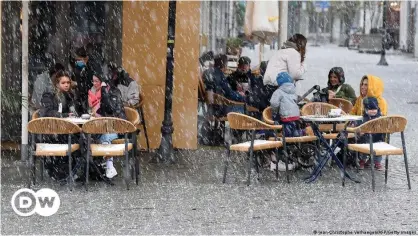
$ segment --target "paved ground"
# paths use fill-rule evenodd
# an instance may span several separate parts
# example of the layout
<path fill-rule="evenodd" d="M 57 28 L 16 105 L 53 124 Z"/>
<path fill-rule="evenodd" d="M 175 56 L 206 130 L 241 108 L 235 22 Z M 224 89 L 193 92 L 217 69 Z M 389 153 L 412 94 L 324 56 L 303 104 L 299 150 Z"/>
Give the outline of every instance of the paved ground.
<path fill-rule="evenodd" d="M 396 157 L 391 158 L 388 186 L 384 186 L 384 177 L 382 173 L 378 173 L 376 192 L 371 192 L 370 173 L 366 171 L 356 175 L 363 183 L 357 184 L 348 181 L 345 188 L 341 186 L 339 174 L 335 169 L 329 169 L 313 184 L 304 184 L 301 179 L 307 172 L 302 170 L 292 174 L 291 183 L 287 185 L 283 173 L 277 182 L 272 172 L 264 172 L 262 180 L 248 187 L 244 183 L 245 179 L 244 156 L 234 155 L 234 163 L 225 186 L 221 182 L 222 162 L 225 152 L 222 148 L 202 147 L 195 151 L 184 151 L 176 153 L 181 161 L 178 165 L 168 166 L 148 163 L 149 155 L 143 155 L 143 172 L 141 184 L 126 191 L 119 177 L 116 182 L 116 186 L 110 187 L 102 183 L 95 183 L 87 194 L 80 186 L 70 193 L 65 186 L 60 186 L 50 181 L 45 182 L 35 188 L 49 187 L 57 191 L 61 200 L 61 206 L 57 214 L 51 217 L 20 217 L 13 212 L 10 202 L 13 192 L 24 186 L 22 177 L 23 169 L 10 153 L 3 153 L 2 160 L 1 205 L 2 234 L 297 234 L 311 234 L 315 231 L 358 230 L 369 231 L 388 230 L 405 231 L 418 229 L 418 163 L 416 158 L 418 150 L 416 143 L 417 105 L 406 104 L 418 100 L 414 92 L 418 84 L 417 79 L 418 63 L 404 56 L 388 55 L 389 68 L 375 66 L 379 59 L 378 55 L 362 54 L 333 46 L 316 48 L 308 47 L 307 62 L 309 67 L 304 86 L 308 87 L 314 84 L 325 85 L 328 71 L 332 66 L 342 66 L 346 71 L 347 81 L 358 91 L 358 85 L 362 74 L 371 73 L 382 77 L 385 82 L 385 96 L 388 101 L 390 113 L 404 114 L 410 121 L 406 133 L 408 154 L 410 158 L 410 171 L 413 190 L 407 190 L 403 159 Z M 395 146 L 400 144 L 400 137 L 395 135 L 392 139 Z"/>

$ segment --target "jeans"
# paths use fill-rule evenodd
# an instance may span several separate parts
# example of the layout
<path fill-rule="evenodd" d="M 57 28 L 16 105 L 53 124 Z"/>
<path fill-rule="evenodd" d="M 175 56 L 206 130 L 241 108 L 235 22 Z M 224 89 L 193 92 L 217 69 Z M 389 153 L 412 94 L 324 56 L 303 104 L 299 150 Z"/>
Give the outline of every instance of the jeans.
<path fill-rule="evenodd" d="M 111 144 L 112 141 L 118 138 L 118 135 L 115 133 L 111 133 L 109 134 L 105 134 L 101 135 L 100 140 L 99 138 L 100 143 L 104 144 L 103 143 Z"/>
<path fill-rule="evenodd" d="M 382 134 L 372 134 L 372 138 L 373 142 L 383 142 L 385 139 L 384 135 Z M 369 144 L 370 140 L 370 139 L 369 135 L 362 135 L 359 140 L 359 143 Z M 382 156 L 374 156 L 374 162 L 381 163 L 383 159 Z M 359 159 L 364 160 L 368 157 L 365 155 L 359 155 Z"/>
<path fill-rule="evenodd" d="M 243 106 L 237 106 L 231 105 L 233 106 L 228 106 L 226 109 L 227 113 L 232 112 L 234 112 L 244 114 L 244 110 Z"/>

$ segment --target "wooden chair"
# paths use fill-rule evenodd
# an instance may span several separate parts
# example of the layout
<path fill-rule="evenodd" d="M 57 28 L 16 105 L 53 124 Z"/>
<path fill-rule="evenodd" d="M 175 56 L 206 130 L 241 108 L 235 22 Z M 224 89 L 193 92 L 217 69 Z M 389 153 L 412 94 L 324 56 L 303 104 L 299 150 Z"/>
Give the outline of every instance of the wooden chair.
<path fill-rule="evenodd" d="M 139 95 L 140 99 L 140 102 L 132 108 L 135 108 L 140 116 L 140 122 L 135 126 L 142 125 L 143 128 L 146 141 L 147 148 L 147 152 L 149 152 L 150 151 L 149 140 L 146 126 L 146 122 L 144 116 L 143 106 L 144 104 L 145 98 L 143 94 L 141 94 Z M 139 131 L 139 126 L 138 129 Z"/>
<path fill-rule="evenodd" d="M 385 184 L 387 184 L 388 168 L 388 164 L 389 160 L 388 155 L 404 155 L 405 168 L 407 177 L 408 188 L 411 189 L 406 148 L 404 133 L 407 123 L 407 119 L 402 116 L 393 115 L 391 116 L 381 117 L 369 121 L 357 127 L 353 128 L 349 128 L 351 132 L 367 135 L 369 136 L 369 144 L 348 144 L 348 150 L 354 151 L 368 155 L 372 156 L 371 157 L 372 186 L 373 192 L 375 189 L 374 160 L 374 156 L 380 156 L 387 155 L 385 159 Z M 380 142 L 374 143 L 372 138 L 372 134 L 387 134 L 400 133 L 401 133 L 402 148 L 395 147 L 386 142 Z"/>
<path fill-rule="evenodd" d="M 317 137 L 310 131 L 310 127 L 308 127 L 307 133 L 308 135 L 307 136 L 297 137 L 287 137 L 286 140 L 287 143 L 297 143 L 312 142 L 317 140 Z M 263 114 L 263 119 L 266 123 L 271 125 L 275 125 L 275 122 L 273 121 L 272 114 L 272 108 L 270 107 L 268 107 L 263 111 L 262 116 Z"/>
<path fill-rule="evenodd" d="M 36 110 L 32 115 L 32 120 L 39 118 L 39 111 L 41 110 Z"/>
<path fill-rule="evenodd" d="M 129 107 L 124 107 L 125 113 L 127 117 L 127 120 L 130 122 L 137 128 L 137 127 L 140 122 L 140 120 L 138 112 L 136 110 Z M 138 150 L 137 145 L 137 136 L 139 132 L 136 132 L 132 135 L 131 136 L 133 145 L 134 145 L 133 149 L 133 153 L 134 157 L 136 157 L 138 153 L 137 150 Z M 121 138 L 122 139 L 116 139 L 112 141 L 112 144 L 124 144 L 125 142 L 125 140 Z M 132 173 L 132 179 L 134 176 L 133 171 Z M 139 129 L 136 130 L 139 131 Z"/>
<path fill-rule="evenodd" d="M 302 107 L 301 114 L 302 116 L 313 115 L 328 115 L 329 111 L 332 109 L 338 109 L 338 107 L 334 106 L 335 105 L 325 103 L 317 102 L 311 102 L 313 103 L 309 103 Z M 333 124 L 320 124 L 319 127 L 319 131 L 327 133 L 323 135 L 325 139 L 329 140 L 333 140 L 337 138 L 338 134 L 333 132 L 338 132 L 343 130 L 345 126 L 345 124 L 337 124 L 336 123 L 335 128 Z M 348 138 L 353 138 L 356 136 L 352 133 L 348 133 Z M 342 111 L 341 115 L 345 115 L 347 114 L 343 111 Z"/>
<path fill-rule="evenodd" d="M 75 124 L 71 122 L 58 118 L 51 118 L 40 118 L 31 120 L 28 124 L 28 130 L 31 134 L 31 143 L 29 163 L 29 181 L 28 185 L 30 189 L 32 179 L 34 184 L 36 183 L 35 166 L 36 159 L 34 157 L 60 156 L 63 157 L 67 156 L 69 159 L 68 163 L 69 173 L 69 181 L 70 189 L 71 191 L 74 182 L 72 174 L 72 153 L 80 149 L 80 144 L 71 144 L 71 136 L 81 132 L 81 129 Z M 35 135 L 44 135 L 42 134 L 49 135 L 68 135 L 68 144 L 63 144 L 36 143 Z M 41 168 L 41 175 L 43 180 L 43 162 Z"/>
<path fill-rule="evenodd" d="M 130 122 L 122 119 L 110 117 L 102 117 L 86 122 L 82 128 L 83 132 L 87 134 L 87 150 L 86 173 L 86 191 L 88 187 L 89 172 L 89 168 L 91 157 L 106 157 L 125 156 L 124 173 L 125 181 L 128 191 L 129 189 L 129 153 L 133 148 L 133 144 L 129 142 L 128 138 L 128 134 L 136 135 L 134 134 L 137 130 L 136 127 Z M 91 134 L 108 134 L 111 133 L 124 134 L 124 144 L 110 144 L 106 145 L 100 144 L 91 144 Z M 139 166 L 139 162 L 138 158 L 134 155 L 135 161 L 135 167 L 136 184 L 138 184 L 139 174 L 140 173 Z"/>
<path fill-rule="evenodd" d="M 348 114 L 350 113 L 353 107 L 353 104 L 349 101 L 345 99 L 339 98 L 332 98 L 331 100 L 330 98 L 328 103 L 333 105 L 342 109 L 342 111 L 343 111 Z"/>
<path fill-rule="evenodd" d="M 224 168 L 223 183 L 225 183 L 226 179 L 228 165 L 230 160 L 230 151 L 247 152 L 248 154 L 249 152 L 247 181 L 247 185 L 250 185 L 251 166 L 253 161 L 253 153 L 255 151 L 270 149 L 275 149 L 277 158 L 278 156 L 278 149 L 284 145 L 281 141 L 277 141 L 277 136 L 275 141 L 259 140 L 255 140 L 255 134 L 257 130 L 280 130 L 282 127 L 279 125 L 270 125 L 249 116 L 240 113 L 230 112 L 227 116 L 230 128 L 237 130 L 251 130 L 251 141 L 241 143 L 237 144 L 231 144 L 227 149 L 227 156 L 224 162 Z M 288 156 L 286 156 L 286 175 L 289 183 L 288 168 Z M 276 178 L 278 178 L 278 161 L 276 167 Z M 257 173 L 258 171 L 258 165 L 256 164 Z M 256 161 L 255 157 L 254 161 Z"/>
<path fill-rule="evenodd" d="M 301 144 L 304 143 L 311 143 L 317 141 L 318 141 L 317 137 L 314 135 L 312 129 L 309 127 L 307 127 L 306 130 L 307 135 L 299 137 L 287 137 L 282 133 L 281 135 L 277 135 L 282 138 L 280 139 L 283 143 L 283 148 L 285 153 L 288 154 L 287 149 L 287 143 L 296 145 L 300 149 L 302 148 Z M 262 116 L 263 114 L 263 119 L 266 123 L 271 125 L 275 125 L 275 123 L 273 119 L 272 108 L 273 107 L 268 107 L 263 111 Z M 317 156 L 319 155 L 317 147 L 315 145 L 315 153 Z M 274 137 L 269 139 L 270 140 L 274 140 Z"/>

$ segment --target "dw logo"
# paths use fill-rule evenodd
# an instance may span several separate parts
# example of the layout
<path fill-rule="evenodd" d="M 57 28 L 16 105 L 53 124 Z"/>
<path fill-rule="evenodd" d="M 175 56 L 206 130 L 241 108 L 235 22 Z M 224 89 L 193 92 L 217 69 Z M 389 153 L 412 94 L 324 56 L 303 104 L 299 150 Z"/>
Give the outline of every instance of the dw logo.
<path fill-rule="evenodd" d="M 11 200 L 11 204 L 14 212 L 20 216 L 30 216 L 36 213 L 42 216 L 50 216 L 56 213 L 60 206 L 60 199 L 58 195 L 54 190 L 47 188 L 40 189 L 36 193 L 30 189 L 24 188 L 20 189 L 14 193 Z"/>

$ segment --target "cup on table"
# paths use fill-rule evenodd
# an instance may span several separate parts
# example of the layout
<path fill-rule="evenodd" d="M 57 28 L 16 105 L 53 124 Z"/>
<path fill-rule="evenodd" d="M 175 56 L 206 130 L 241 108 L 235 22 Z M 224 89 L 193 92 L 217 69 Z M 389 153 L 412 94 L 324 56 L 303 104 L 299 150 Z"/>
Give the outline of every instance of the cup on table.
<path fill-rule="evenodd" d="M 90 114 L 83 114 L 81 117 L 82 119 L 89 120 L 91 116 Z"/>

